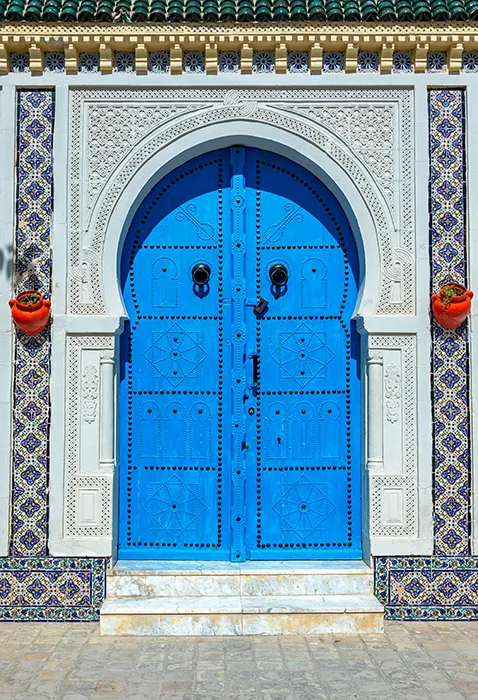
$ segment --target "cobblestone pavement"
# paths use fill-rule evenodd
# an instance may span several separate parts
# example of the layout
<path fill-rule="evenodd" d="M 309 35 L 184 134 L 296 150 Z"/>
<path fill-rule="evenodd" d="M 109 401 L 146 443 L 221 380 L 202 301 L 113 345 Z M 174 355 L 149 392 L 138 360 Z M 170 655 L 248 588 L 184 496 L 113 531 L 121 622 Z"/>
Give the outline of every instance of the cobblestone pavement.
<path fill-rule="evenodd" d="M 112 698 L 178 700 L 348 700 L 352 699 L 399 700 L 478 700 L 478 623 L 389 623 L 383 635 L 352 636 L 288 637 L 128 638 L 100 637 L 98 624 L 91 623 L 0 623 L 0 700 L 23 700 Z"/>

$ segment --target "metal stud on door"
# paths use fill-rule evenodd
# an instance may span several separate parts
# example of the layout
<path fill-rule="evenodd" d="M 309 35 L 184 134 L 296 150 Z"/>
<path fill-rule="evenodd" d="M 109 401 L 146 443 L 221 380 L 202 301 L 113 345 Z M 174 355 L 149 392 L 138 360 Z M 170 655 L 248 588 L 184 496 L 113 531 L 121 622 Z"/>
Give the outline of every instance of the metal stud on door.
<path fill-rule="evenodd" d="M 246 558 L 351 558 L 360 556 L 358 344 L 350 321 L 357 292 L 357 263 L 353 238 L 344 213 L 331 193 L 314 176 L 286 159 L 255 149 L 234 147 L 194 159 L 161 181 L 150 193 L 135 216 L 126 242 L 123 260 L 124 297 L 130 320 L 122 339 L 120 531 L 120 558 L 213 558 L 241 561 Z"/>

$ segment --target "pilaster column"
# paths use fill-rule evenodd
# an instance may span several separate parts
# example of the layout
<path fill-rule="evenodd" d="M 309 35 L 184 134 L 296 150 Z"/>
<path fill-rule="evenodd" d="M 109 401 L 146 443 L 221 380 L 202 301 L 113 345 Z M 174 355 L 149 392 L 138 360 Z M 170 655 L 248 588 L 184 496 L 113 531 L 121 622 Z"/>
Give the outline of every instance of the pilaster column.
<path fill-rule="evenodd" d="M 383 469 L 384 464 L 383 461 L 383 354 L 375 354 L 367 358 L 368 385 L 367 398 L 367 439 L 367 469 L 375 471 Z"/>
<path fill-rule="evenodd" d="M 112 473 L 114 469 L 114 380 L 114 359 L 108 355 L 103 355 L 100 359 L 100 471 Z"/>

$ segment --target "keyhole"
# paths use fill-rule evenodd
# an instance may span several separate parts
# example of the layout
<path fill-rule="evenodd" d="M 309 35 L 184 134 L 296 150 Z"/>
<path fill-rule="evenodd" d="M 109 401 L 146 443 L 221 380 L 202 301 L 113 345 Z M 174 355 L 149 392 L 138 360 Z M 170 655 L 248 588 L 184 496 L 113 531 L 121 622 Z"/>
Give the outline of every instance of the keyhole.
<path fill-rule="evenodd" d="M 278 437 L 277 440 L 277 441 L 280 446 L 281 442 L 281 437 Z"/>

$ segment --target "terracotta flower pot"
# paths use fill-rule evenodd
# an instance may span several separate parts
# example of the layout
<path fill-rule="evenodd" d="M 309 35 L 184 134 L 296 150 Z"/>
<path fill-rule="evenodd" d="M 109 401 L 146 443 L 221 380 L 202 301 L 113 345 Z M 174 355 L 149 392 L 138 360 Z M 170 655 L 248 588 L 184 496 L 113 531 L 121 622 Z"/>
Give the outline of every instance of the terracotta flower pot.
<path fill-rule="evenodd" d="M 24 334 L 32 336 L 40 333 L 47 325 L 50 315 L 51 301 L 43 299 L 42 295 L 38 292 L 31 291 L 27 291 L 22 293 L 15 299 L 8 301 L 12 311 L 12 317 L 15 324 Z M 40 300 L 33 304 L 23 304 L 21 300 L 33 294 L 37 295 Z"/>
<path fill-rule="evenodd" d="M 432 295 L 432 308 L 436 321 L 443 327 L 449 329 L 454 329 L 459 327 L 465 320 L 471 308 L 471 300 L 474 295 L 472 291 L 467 290 L 464 286 L 455 283 L 451 283 L 443 286 L 438 293 Z M 463 293 L 448 298 L 445 292 L 451 287 Z"/>

